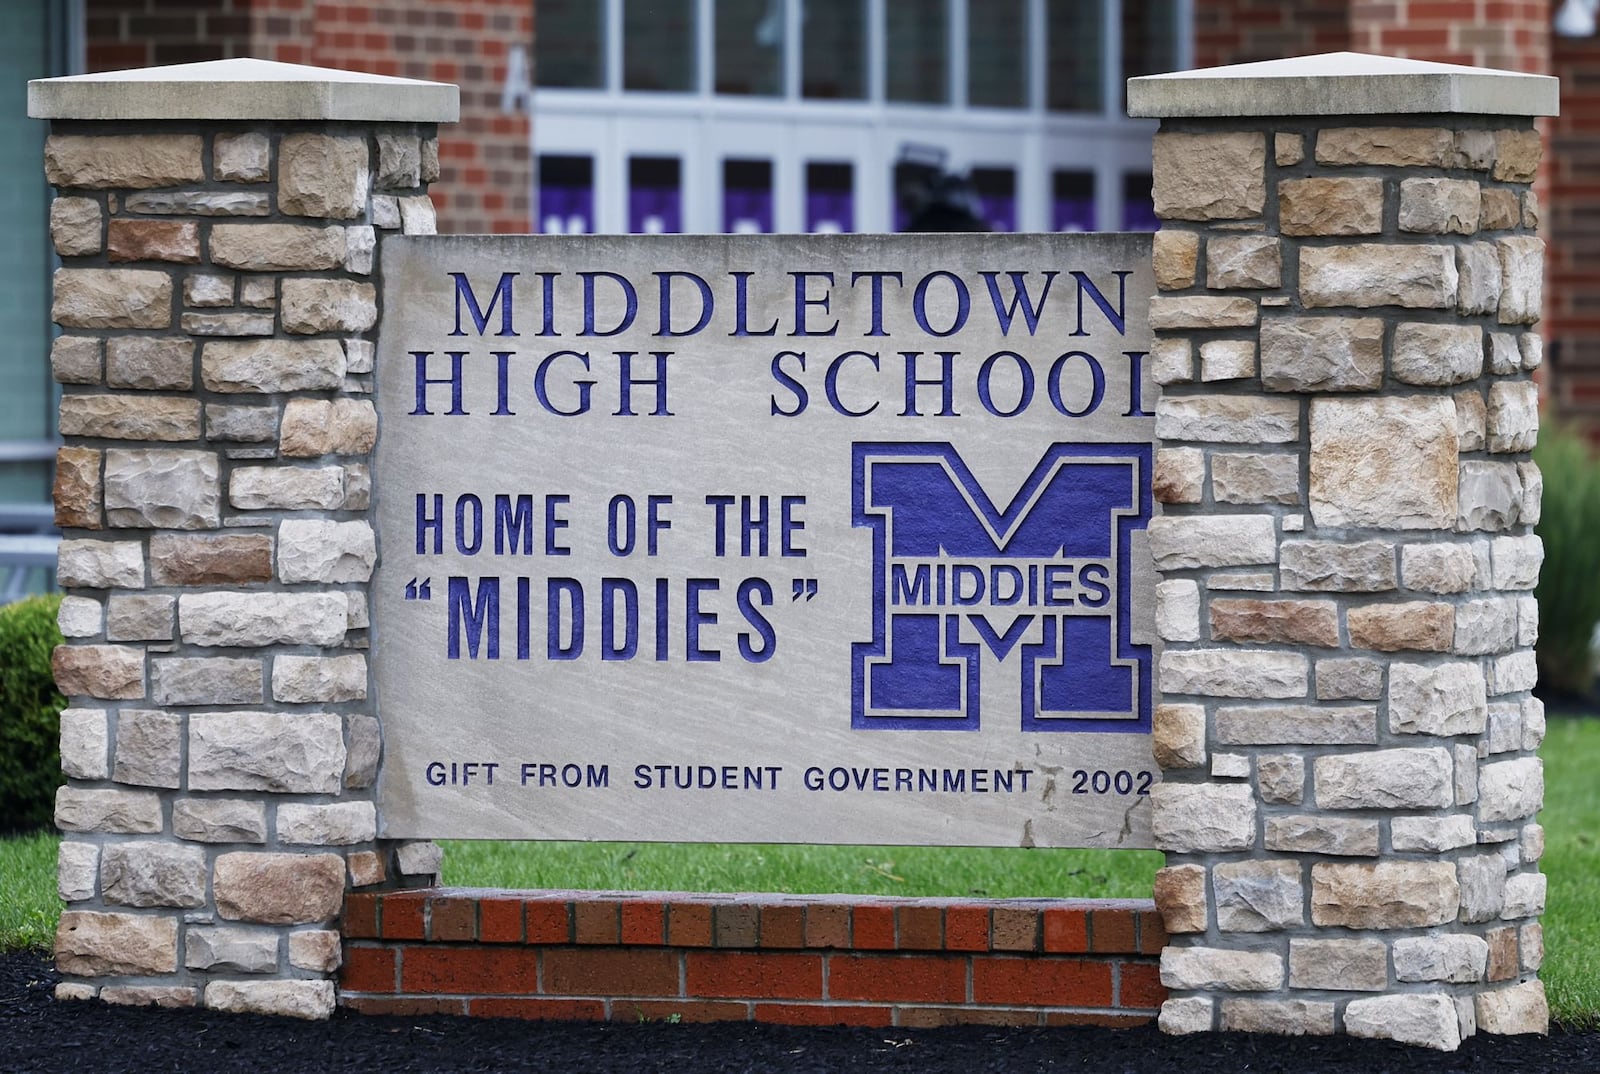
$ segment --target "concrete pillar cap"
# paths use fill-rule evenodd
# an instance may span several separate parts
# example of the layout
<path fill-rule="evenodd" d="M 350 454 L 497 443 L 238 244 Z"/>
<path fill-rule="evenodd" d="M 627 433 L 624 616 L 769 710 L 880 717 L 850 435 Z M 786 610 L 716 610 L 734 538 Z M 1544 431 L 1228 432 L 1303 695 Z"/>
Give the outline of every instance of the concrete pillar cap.
<path fill-rule="evenodd" d="M 36 80 L 28 82 L 28 115 L 33 118 L 71 120 L 285 120 L 382 122 L 455 122 L 459 117 L 459 88 L 451 84 L 361 73 L 250 58 L 239 58 Z"/>
<path fill-rule="evenodd" d="M 1342 52 L 1133 78 L 1127 84 L 1128 114 L 1133 117 L 1184 118 L 1243 116 L 1309 116 L 1429 114 L 1474 114 L 1508 116 L 1553 116 L 1559 114 L 1559 82 L 1554 77 L 1348 52 Z"/>

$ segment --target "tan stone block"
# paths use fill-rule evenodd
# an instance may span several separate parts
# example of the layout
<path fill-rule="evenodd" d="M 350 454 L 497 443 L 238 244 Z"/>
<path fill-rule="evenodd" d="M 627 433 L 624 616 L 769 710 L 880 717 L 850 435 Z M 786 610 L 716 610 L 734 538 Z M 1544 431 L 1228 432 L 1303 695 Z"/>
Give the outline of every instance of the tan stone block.
<path fill-rule="evenodd" d="M 248 981 L 213 980 L 205 985 L 204 1002 L 206 1008 L 228 1012 L 292 1017 L 310 1020 L 322 1020 L 331 1016 L 335 1006 L 335 986 L 332 980 L 270 980 Z"/>
<path fill-rule="evenodd" d="M 1212 869 L 1218 928 L 1225 932 L 1268 932 L 1304 925 L 1304 896 L 1300 863 L 1288 860 L 1221 862 Z"/>
<path fill-rule="evenodd" d="M 1380 165 L 1410 167 L 1450 167 L 1455 157 L 1455 140 L 1451 131 L 1438 128 L 1398 127 L 1348 127 L 1323 129 L 1318 133 L 1315 149 L 1316 162 L 1327 165 Z"/>
<path fill-rule="evenodd" d="M 1484 362 L 1484 334 L 1479 326 L 1406 322 L 1395 326 L 1390 370 L 1396 379 L 1408 384 L 1431 386 L 1451 385 L 1475 379 L 1482 375 Z"/>
<path fill-rule="evenodd" d="M 1159 660 L 1159 687 L 1164 693 L 1214 697 L 1265 698 L 1300 698 L 1307 693 L 1310 666 L 1304 654 L 1290 652 L 1230 649 L 1166 650 Z"/>
<path fill-rule="evenodd" d="M 45 171 L 49 184 L 62 188 L 144 188 L 168 186 L 204 179 L 201 136 L 185 134 L 84 135 L 50 134 L 45 143 Z"/>
<path fill-rule="evenodd" d="M 347 864 L 351 886 L 356 888 L 372 886 L 383 883 L 387 880 L 387 872 L 384 862 L 384 856 L 374 851 L 356 851 L 347 855 Z"/>
<path fill-rule="evenodd" d="M 1441 993 L 1404 993 L 1357 999 L 1347 1005 L 1344 1015 L 1344 1031 L 1352 1037 L 1389 1040 L 1450 1052 L 1455 1051 L 1461 1044 L 1460 1016 L 1453 996 Z"/>
<path fill-rule="evenodd" d="M 1542 154 L 1542 140 L 1537 130 L 1527 129 L 1523 130 L 1499 130 L 1494 133 L 1495 158 L 1492 173 L 1494 179 L 1502 181 L 1528 183 L 1533 181 L 1537 176 Z"/>
<path fill-rule="evenodd" d="M 1152 346 L 1149 369 L 1152 377 L 1158 384 L 1165 385 L 1187 382 L 1193 379 L 1192 349 L 1188 339 L 1157 339 Z"/>
<path fill-rule="evenodd" d="M 375 717 L 361 714 L 350 714 L 345 717 L 345 733 L 348 754 L 343 782 L 345 789 L 363 789 L 371 786 L 375 783 L 382 750 L 379 721 Z"/>
<path fill-rule="evenodd" d="M 332 920 L 341 908 L 344 890 L 344 860 L 332 853 L 303 854 L 238 852 L 219 855 L 214 863 L 213 890 L 219 916 L 227 920 L 244 920 L 277 925 L 318 923 Z"/>
<path fill-rule="evenodd" d="M 1271 503 L 1296 504 L 1300 502 L 1299 457 L 1293 454 L 1259 454 L 1219 452 L 1211 456 L 1213 497 L 1220 503 L 1247 504 Z"/>
<path fill-rule="evenodd" d="M 1350 609 L 1346 615 L 1351 647 L 1391 652 L 1409 650 L 1432 652 L 1447 652 L 1451 649 L 1455 623 L 1454 607 L 1448 604 L 1424 601 L 1374 605 Z"/>
<path fill-rule="evenodd" d="M 1335 658 L 1318 661 L 1316 666 L 1317 680 L 1317 699 L 1322 700 L 1379 700 L 1383 695 L 1384 666 L 1376 660 L 1360 658 Z"/>
<path fill-rule="evenodd" d="M 179 596 L 180 629 L 184 640 L 190 644 L 226 647 L 257 647 L 274 644 L 339 645 L 344 641 L 349 604 L 340 592 L 266 593 L 261 592 L 239 593 L 222 592 L 186 594 Z"/>
<path fill-rule="evenodd" d="M 1158 503 L 1198 503 L 1202 500 L 1205 469 L 1205 452 L 1195 448 L 1161 448 L 1156 451 L 1151 492 Z"/>
<path fill-rule="evenodd" d="M 1205 711 L 1203 706 L 1188 704 L 1160 704 L 1155 707 L 1152 720 L 1152 747 L 1157 762 L 1163 769 L 1192 768 L 1203 766 L 1206 761 L 1206 740 Z"/>
<path fill-rule="evenodd" d="M 62 914 L 57 928 L 55 945 L 56 965 L 59 972 L 76 976 L 131 975 L 174 973 L 177 969 L 177 920 L 171 917 L 87 911 L 67 911 Z"/>
<path fill-rule="evenodd" d="M 278 207 L 285 215 L 352 219 L 365 214 L 370 181 L 368 144 L 365 137 L 328 135 L 317 133 L 297 133 L 284 136 L 278 148 Z"/>
<path fill-rule="evenodd" d="M 1215 742 L 1224 745 L 1310 745 L 1375 744 L 1377 740 L 1377 709 L 1369 706 L 1257 705 L 1253 706 L 1223 706 L 1217 710 L 1215 722 Z"/>
<path fill-rule="evenodd" d="M 105 632 L 108 641 L 172 641 L 174 625 L 175 598 L 164 595 L 128 595 L 119 594 L 111 597 L 108 603 Z"/>
<path fill-rule="evenodd" d="M 139 907 L 198 907 L 205 903 L 206 871 L 204 851 L 200 848 L 165 842 L 134 841 L 108 844 L 102 854 L 101 883 L 102 897 L 109 904 Z"/>
<path fill-rule="evenodd" d="M 69 840 L 60 841 L 57 857 L 57 893 L 64 902 L 91 900 L 96 894 L 99 865 L 100 847 L 92 843 Z"/>
<path fill-rule="evenodd" d="M 138 541 L 101 541 L 64 539 L 57 548 L 57 582 L 64 588 L 113 588 L 138 589 L 144 587 L 145 571 L 143 550 Z"/>
<path fill-rule="evenodd" d="M 1408 308 L 1449 309 L 1456 307 L 1459 280 L 1453 247 L 1440 245 L 1367 243 L 1336 246 L 1300 248 L 1300 299 L 1307 308 L 1347 306 L 1361 308 L 1399 306 Z"/>
<path fill-rule="evenodd" d="M 344 846 L 371 842 L 376 836 L 376 813 L 373 803 L 365 801 L 323 804 L 281 803 L 277 811 L 276 832 L 280 844 L 295 845 Z"/>
<path fill-rule="evenodd" d="M 1152 823 L 1156 847 L 1173 853 L 1221 852 L 1247 849 L 1255 844 L 1256 808 L 1250 787 L 1236 784 L 1185 784 L 1162 782 L 1151 788 Z"/>
<path fill-rule="evenodd" d="M 1212 1031 L 1214 1019 L 1214 1003 L 1208 996 L 1194 996 L 1179 998 L 1168 998 L 1163 1002 L 1158 1019 L 1159 1030 L 1164 1034 L 1178 1036 Z"/>
<path fill-rule="evenodd" d="M 1295 754 L 1258 754 L 1256 770 L 1258 792 L 1262 801 L 1269 804 L 1284 804 L 1297 805 L 1301 803 L 1304 795 L 1305 773 L 1304 759 Z"/>
<path fill-rule="evenodd" d="M 437 137 L 423 139 L 421 144 L 420 183 L 433 183 L 439 180 L 441 172 L 438 151 L 438 141 Z"/>
<path fill-rule="evenodd" d="M 263 674 L 261 660 L 202 657 L 153 659 L 151 697 L 155 703 L 163 705 L 217 705 L 258 704 L 264 699 Z"/>
<path fill-rule="evenodd" d="M 1277 952 L 1236 950 L 1231 948 L 1169 947 L 1163 949 L 1160 959 L 1160 978 L 1167 988 L 1177 990 L 1226 991 L 1273 991 L 1283 988 L 1285 972 L 1284 957 Z"/>
<path fill-rule="evenodd" d="M 1484 979 L 1489 947 L 1480 936 L 1459 934 L 1403 938 L 1395 941 L 1393 947 L 1396 981 L 1405 982 L 1444 981 L 1454 983 L 1473 983 Z"/>
<path fill-rule="evenodd" d="M 160 798 L 155 792 L 114 789 L 91 789 L 63 786 L 57 789 L 55 807 L 55 822 L 58 829 L 69 832 L 98 832 L 122 834 L 159 834 L 162 829 L 162 814 Z"/>
<path fill-rule="evenodd" d="M 262 393 L 338 389 L 344 384 L 344 352 L 336 340 L 291 341 L 267 340 L 206 342 L 202 348 L 201 367 L 203 383 L 209 390 L 228 393 Z"/>
<path fill-rule="evenodd" d="M 1379 233 L 1382 229 L 1384 195 L 1382 179 L 1374 178 L 1307 178 L 1280 181 L 1278 187 L 1280 226 L 1283 234 L 1297 236 L 1330 235 L 1367 235 Z"/>
<path fill-rule="evenodd" d="M 1457 311 L 1468 315 L 1495 314 L 1499 308 L 1502 286 L 1502 273 L 1499 250 L 1495 244 L 1488 242 L 1462 243 L 1456 250 L 1458 277 Z"/>
<path fill-rule="evenodd" d="M 1213 236 L 1208 240 L 1206 253 L 1207 273 L 1207 287 L 1215 289 L 1254 289 L 1279 287 L 1281 283 L 1281 253 L 1279 240 L 1275 237 L 1259 235 L 1240 235 L 1236 236 Z"/>
<path fill-rule="evenodd" d="M 219 133 L 213 139 L 213 171 L 217 180 L 248 183 L 265 182 L 270 178 L 270 143 L 267 134 L 257 132 Z"/>
<path fill-rule="evenodd" d="M 278 440 L 279 411 L 277 407 L 239 406 L 207 403 L 205 410 L 207 438 L 213 441 L 226 441 L 244 443 L 262 443 Z"/>
<path fill-rule="evenodd" d="M 89 198 L 59 197 L 51 202 L 49 220 L 50 235 L 56 252 L 61 256 L 85 256 L 99 253 L 102 247 L 103 211 L 98 200 Z"/>
<path fill-rule="evenodd" d="M 107 234 L 107 249 L 110 262 L 159 261 L 183 263 L 199 263 L 200 257 L 198 225 L 193 222 L 115 218 L 109 222 Z"/>
<path fill-rule="evenodd" d="M 101 780 L 109 778 L 110 773 L 108 761 L 109 737 L 107 716 L 105 710 L 92 708 L 65 708 L 59 715 L 59 748 L 62 772 L 70 778 L 86 780 Z"/>
<path fill-rule="evenodd" d="M 1201 372 L 1201 381 L 1210 382 L 1250 378 L 1256 376 L 1256 346 L 1252 340 L 1208 340 L 1200 346 Z"/>
<path fill-rule="evenodd" d="M 1314 925 L 1380 929 L 1431 927 L 1455 920 L 1459 904 L 1459 890 L 1452 862 L 1380 862 L 1376 863 L 1318 863 L 1312 866 L 1312 919 Z"/>
<path fill-rule="evenodd" d="M 287 584 L 316 581 L 325 583 L 362 582 L 369 580 L 377 555 L 374 531 L 365 520 L 338 522 L 325 519 L 285 519 L 279 526 L 277 550 L 277 567 L 279 579 Z"/>
<path fill-rule="evenodd" d="M 1467 129 L 1454 131 L 1454 152 L 1447 167 L 1483 171 L 1488 171 L 1492 165 L 1494 157 L 1494 137 L 1492 131 L 1480 129 Z"/>
<path fill-rule="evenodd" d="M 215 973 L 271 973 L 279 969 L 277 930 L 224 926 L 209 927 L 189 927 L 185 937 L 185 966 L 190 969 L 209 970 Z"/>
<path fill-rule="evenodd" d="M 1383 321 L 1376 318 L 1310 317 L 1289 316 L 1264 318 L 1261 328 L 1261 371 L 1263 386 L 1270 391 L 1361 391 L 1377 389 L 1383 376 Z"/>
<path fill-rule="evenodd" d="M 264 843 L 266 838 L 265 806 L 261 801 L 210 797 L 203 799 L 178 798 L 173 804 L 173 834 L 180 838 L 193 841 L 215 843 Z"/>
<path fill-rule="evenodd" d="M 1313 780 L 1317 803 L 1321 809 L 1412 809 L 1441 808 L 1451 804 L 1453 768 L 1449 751 L 1441 748 L 1391 748 L 1364 753 L 1321 756 L 1314 761 Z"/>
<path fill-rule="evenodd" d="M 1304 135 L 1296 133 L 1276 132 L 1274 136 L 1274 155 L 1275 163 L 1281 166 L 1298 164 L 1305 158 Z"/>
<path fill-rule="evenodd" d="M 1533 380 L 1497 381 L 1489 386 L 1486 410 L 1486 428 L 1489 451 L 1493 453 L 1514 453 L 1532 450 L 1537 441 L 1539 427 L 1538 386 Z"/>
<path fill-rule="evenodd" d="M 1190 329 L 1207 329 L 1255 326 L 1258 316 L 1257 303 L 1252 298 L 1205 295 L 1192 296 L 1158 296 L 1151 298 L 1149 306 L 1150 328 L 1159 331 Z"/>
<path fill-rule="evenodd" d="M 1325 1036 L 1334 1033 L 1334 1006 L 1331 1002 L 1300 1000 L 1267 1000 L 1231 998 L 1221 1002 L 1221 1027 L 1223 1032 L 1266 1034 L 1277 1036 Z"/>
<path fill-rule="evenodd" d="M 304 656 L 282 654 L 273 658 L 272 687 L 274 701 L 288 703 L 337 702 L 366 699 L 367 694 L 367 659 L 360 653 L 334 657 Z"/>
<path fill-rule="evenodd" d="M 435 208 L 427 195 L 398 198 L 402 233 L 406 235 L 431 235 L 437 233 L 437 217 Z"/>
<path fill-rule="evenodd" d="M 73 394 L 62 396 L 59 411 L 59 427 L 62 435 L 165 442 L 178 442 L 198 439 L 200 434 L 200 401 L 184 397 Z"/>
<path fill-rule="evenodd" d="M 1337 606 L 1331 601 L 1232 599 L 1213 599 L 1210 604 L 1210 626 L 1212 639 L 1254 643 L 1279 643 L 1328 647 L 1338 647 L 1339 643 Z"/>
<path fill-rule="evenodd" d="M 1503 530 L 1528 519 L 1521 518 L 1525 497 L 1521 464 L 1463 459 L 1460 465 L 1457 530 Z"/>
<path fill-rule="evenodd" d="M 1497 241 L 1502 271 L 1501 294 L 1497 317 L 1500 324 L 1534 324 L 1540 319 L 1543 303 L 1544 241 L 1536 236 L 1514 236 Z"/>
<path fill-rule="evenodd" d="M 1265 135 L 1258 133 L 1193 134 L 1168 132 L 1156 134 L 1153 145 L 1153 192 L 1156 214 L 1162 219 L 1210 220 L 1243 218 L 1261 215 L 1265 201 Z"/>
<path fill-rule="evenodd" d="M 229 493 L 231 505 L 242 510 L 264 510 L 337 509 L 348 505 L 345 468 L 334 466 L 317 468 L 277 467 L 240 467 L 232 470 Z"/>
<path fill-rule="evenodd" d="M 113 328 L 165 328 L 171 324 L 173 278 L 165 272 L 135 269 L 60 268 L 54 273 L 54 291 L 51 318 L 63 327 L 100 329 Z"/>
<path fill-rule="evenodd" d="M 1152 261 L 1157 287 L 1162 290 L 1177 290 L 1194 286 L 1197 276 L 1197 265 L 1199 246 L 1198 232 L 1166 228 L 1157 232 L 1152 238 Z"/>
<path fill-rule="evenodd" d="M 1179 865 L 1162 868 L 1155 873 L 1153 895 L 1157 910 L 1162 914 L 1165 931 L 1171 934 L 1204 932 L 1207 927 L 1208 901 L 1206 893 L 1206 869 L 1198 865 Z"/>
<path fill-rule="evenodd" d="M 56 684 L 62 694 L 71 697 L 85 696 L 108 699 L 136 699 L 144 696 L 144 654 L 142 649 L 111 645 L 59 645 L 52 652 L 52 667 Z"/>
<path fill-rule="evenodd" d="M 1542 924 L 1538 922 L 1530 922 L 1519 929 L 1519 948 L 1523 970 L 1530 972 L 1536 972 L 1541 968 L 1544 957 L 1544 948 Z"/>
<path fill-rule="evenodd" d="M 288 714 L 269 712 L 231 712 L 227 713 L 196 713 L 189 716 L 188 787 L 192 790 L 261 790 L 275 793 L 336 794 L 346 759 L 340 716 L 327 713 Z"/>
<path fill-rule="evenodd" d="M 180 326 L 183 331 L 193 336 L 229 336 L 236 337 L 269 336 L 274 333 L 276 326 L 275 318 L 269 313 L 245 312 L 183 313 L 180 318 Z"/>
<path fill-rule="evenodd" d="M 1533 190 L 1526 190 L 1522 196 L 1522 227 L 1531 230 L 1536 230 L 1539 225 L 1541 215 L 1537 192 Z"/>
<path fill-rule="evenodd" d="M 61 335 L 52 342 L 50 355 L 52 376 L 59 384 L 100 384 L 102 376 L 101 341 L 96 338 L 77 336 Z"/>
<path fill-rule="evenodd" d="M 1475 998 L 1477 1028 L 1484 1033 L 1502 1035 L 1534 1034 L 1543 1036 L 1549 1032 L 1549 1010 L 1542 981 L 1536 979 L 1506 988 L 1478 993 Z"/>
<path fill-rule="evenodd" d="M 1161 570 L 1253 565 L 1273 562 L 1277 557 L 1276 533 L 1270 515 L 1210 515 L 1164 516 L 1151 520 L 1147 530 L 1151 553 Z"/>
<path fill-rule="evenodd" d="M 380 132 L 377 136 L 378 148 L 378 168 L 373 184 L 380 189 L 410 189 L 421 184 L 422 156 L 421 140 L 413 135 Z"/>
<path fill-rule="evenodd" d="M 289 278 L 281 282 L 281 322 L 285 331 L 294 334 L 309 334 L 335 332 L 365 332 L 377 322 L 376 289 L 371 283 L 345 280 Z"/>
<path fill-rule="evenodd" d="M 1288 853 L 1304 853 L 1339 856 L 1376 857 L 1379 853 L 1379 822 L 1319 814 L 1306 815 L 1274 815 L 1267 818 L 1263 834 L 1263 844 L 1267 850 Z"/>
<path fill-rule="evenodd" d="M 1480 206 L 1480 225 L 1483 230 L 1505 230 L 1517 227 L 1521 214 L 1521 206 L 1516 191 L 1502 188 L 1485 187 L 1481 189 Z"/>
<path fill-rule="evenodd" d="M 105 378 L 108 386 L 118 388 L 190 391 L 193 386 L 194 347 L 193 341 L 183 337 L 169 338 L 142 336 L 111 337 L 106 342 Z"/>
<path fill-rule="evenodd" d="M 1254 396 L 1180 396 L 1166 395 L 1158 401 L 1156 412 L 1156 436 L 1165 441 L 1193 441 L 1217 443 L 1290 443 L 1299 439 L 1300 407 L 1297 400 L 1265 398 Z"/>
<path fill-rule="evenodd" d="M 377 419 L 373 403 L 369 400 L 341 398 L 333 400 L 292 399 L 285 406 L 280 427 L 279 454 L 285 457 L 302 458 L 336 455 L 366 454 L 373 449 L 377 433 Z"/>
<path fill-rule="evenodd" d="M 56 526 L 95 529 L 102 528 L 101 505 L 102 501 L 101 452 L 95 449 L 71 447 L 62 447 L 57 450 L 53 488 L 54 518 Z"/>
<path fill-rule="evenodd" d="M 120 783 L 133 785 L 175 789 L 181 785 L 182 759 L 182 717 L 174 713 L 155 710 L 125 710 L 119 714 L 117 726 L 113 778 Z"/>
<path fill-rule="evenodd" d="M 194 530 L 220 526 L 220 464 L 217 456 L 210 452 L 147 448 L 136 450 L 108 450 L 105 455 L 104 478 L 104 499 L 107 522 L 110 526 Z"/>
<path fill-rule="evenodd" d="M 185 586 L 214 585 L 241 585 L 272 580 L 273 541 L 270 536 L 253 534 L 190 536 L 155 534 L 150 538 L 150 571 L 153 584 Z"/>
<path fill-rule="evenodd" d="M 1476 827 L 1472 817 L 1458 814 L 1450 816 L 1393 817 L 1390 822 L 1392 849 L 1398 852 L 1419 852 L 1433 854 L 1476 844 Z"/>
<path fill-rule="evenodd" d="M 1482 204 L 1479 185 L 1476 181 L 1431 177 L 1406 179 L 1400 183 L 1399 229 L 1403 232 L 1439 234 L 1472 234 L 1479 230 Z"/>
<path fill-rule="evenodd" d="M 128 194 L 124 201 L 125 212 L 155 215 L 170 215 L 214 217 L 266 216 L 270 214 L 270 199 L 266 193 L 235 190 L 208 191 L 191 190 L 153 191 Z"/>
<path fill-rule="evenodd" d="M 1476 388 L 1455 393 L 1453 400 L 1456 406 L 1456 414 L 1458 449 L 1462 452 L 1482 450 L 1486 443 L 1487 410 L 1483 395 Z"/>
<path fill-rule="evenodd" d="M 233 305 L 236 286 L 234 276 L 197 273 L 186 276 L 183 283 L 183 296 L 185 305 L 191 307 L 223 307 Z"/>
<path fill-rule="evenodd" d="M 1383 991 L 1388 985 L 1388 947 L 1380 940 L 1358 939 L 1292 939 L 1290 943 L 1289 962 L 1290 988 L 1356 991 Z"/>
<path fill-rule="evenodd" d="M 150 1007 L 166 1009 L 186 1009 L 198 1006 L 199 989 L 184 986 L 132 985 L 107 985 L 101 989 L 98 997 L 107 1004 L 140 1007 Z"/>
<path fill-rule="evenodd" d="M 1530 818 L 1542 808 L 1545 790 L 1541 758 L 1536 757 L 1523 757 L 1482 765 L 1479 770 L 1479 820 L 1486 823 L 1497 823 Z"/>
<path fill-rule="evenodd" d="M 219 224 L 211 227 L 209 246 L 212 261 L 218 266 L 253 271 L 319 270 L 341 268 L 345 255 L 345 233 L 342 227 L 283 224 Z"/>
<path fill-rule="evenodd" d="M 290 965 L 296 968 L 318 973 L 331 973 L 337 970 L 342 963 L 341 940 L 339 932 L 331 930 L 298 930 L 289 935 L 288 952 Z"/>
<path fill-rule="evenodd" d="M 241 280 L 239 305 L 254 309 L 273 309 L 276 305 L 277 281 L 271 276 L 248 276 Z"/>
<path fill-rule="evenodd" d="M 1419 396 L 1358 399 L 1314 399 L 1311 404 L 1310 509 L 1318 527 L 1366 526 L 1388 529 L 1447 529 L 1457 517 L 1458 456 L 1455 406 L 1449 398 Z"/>

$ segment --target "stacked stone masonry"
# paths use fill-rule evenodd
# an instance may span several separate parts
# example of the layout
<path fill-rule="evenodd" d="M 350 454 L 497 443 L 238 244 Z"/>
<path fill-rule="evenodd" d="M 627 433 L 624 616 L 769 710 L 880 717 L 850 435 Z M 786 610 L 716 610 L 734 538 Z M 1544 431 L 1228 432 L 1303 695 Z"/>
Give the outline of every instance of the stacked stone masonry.
<path fill-rule="evenodd" d="M 790 895 L 727 895 L 437 889 L 351 895 L 342 924 L 348 946 L 339 1002 L 361 1012 L 411 1015 L 436 1013 L 566 1020 L 753 1021 L 815 1025 L 924 1026 L 951 1024 L 1128 1026 L 1149 1022 L 1165 997 L 1156 959 L 1166 939 L 1150 901 L 952 900 Z"/>
<path fill-rule="evenodd" d="M 1383 1037 L 1448 1049 L 1473 1032 L 1543 1032 L 1549 1020 L 1542 987 L 1541 762 L 1545 715 L 1534 686 L 1541 477 L 1529 454 L 1537 437 L 1542 249 L 1533 183 L 1541 141 L 1526 118 L 1411 116 L 1277 120 L 1166 120 L 1156 138 L 1154 197 L 1163 226 L 1155 238 L 1154 373 L 1164 392 L 1157 414 L 1156 517 L 1148 532 L 1159 572 L 1158 626 L 1165 643 L 1153 737 L 1164 780 L 1154 791 L 1154 834 L 1169 858 L 1154 891 L 1172 941 L 1162 958 L 1163 1028 Z"/>
<path fill-rule="evenodd" d="M 372 789 L 380 750 L 366 658 L 369 578 L 375 561 L 368 462 L 378 429 L 371 394 L 379 294 L 374 255 L 383 234 L 434 231 L 427 186 L 439 173 L 432 125 L 55 122 L 46 147 L 52 241 L 61 258 L 51 316 L 62 330 L 49 359 L 62 391 L 56 493 L 64 644 L 53 657 L 58 686 L 70 701 L 62 717 L 59 888 L 67 904 L 56 940 L 62 997 L 318 1016 L 331 1012 L 342 947 L 336 924 L 346 890 L 435 875 L 436 848 L 379 843 Z"/>

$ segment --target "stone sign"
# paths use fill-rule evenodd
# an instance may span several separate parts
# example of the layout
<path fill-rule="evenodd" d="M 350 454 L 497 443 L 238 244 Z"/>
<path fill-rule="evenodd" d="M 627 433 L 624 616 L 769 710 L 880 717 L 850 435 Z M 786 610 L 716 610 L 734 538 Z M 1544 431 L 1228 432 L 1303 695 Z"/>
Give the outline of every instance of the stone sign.
<path fill-rule="evenodd" d="M 944 236 L 393 238 L 381 250 L 387 294 L 378 342 L 379 438 L 373 475 L 382 557 L 374 582 L 373 662 L 386 726 L 379 806 L 383 836 L 1149 847 L 1154 579 L 1148 549 L 1155 391 L 1147 371 L 1148 236 Z"/>

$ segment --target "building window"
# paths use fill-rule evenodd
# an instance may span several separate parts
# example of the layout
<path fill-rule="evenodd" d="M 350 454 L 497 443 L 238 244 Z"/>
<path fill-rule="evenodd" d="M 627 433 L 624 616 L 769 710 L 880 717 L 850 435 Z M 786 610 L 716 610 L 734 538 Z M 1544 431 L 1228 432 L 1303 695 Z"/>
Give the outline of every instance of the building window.
<path fill-rule="evenodd" d="M 540 0 L 534 40 L 536 82 L 540 86 L 556 88 L 601 88 L 605 85 L 603 5 L 586 0 Z"/>
<path fill-rule="evenodd" d="M 631 157 L 629 161 L 628 232 L 649 234 L 678 233 L 682 231 L 682 187 L 680 162 L 677 158 L 657 157 Z"/>
<path fill-rule="evenodd" d="M 1016 172 L 1013 168 L 991 167 L 980 167 L 971 170 L 971 182 L 977 201 L 979 216 L 990 232 L 1015 232 L 1017 228 Z"/>
<path fill-rule="evenodd" d="M 1052 230 L 1059 232 L 1087 232 L 1096 230 L 1095 187 L 1094 172 L 1058 170 L 1052 176 Z"/>
<path fill-rule="evenodd" d="M 853 198 L 853 169 L 850 163 L 809 162 L 806 166 L 805 228 L 808 233 L 849 233 L 855 230 Z"/>
<path fill-rule="evenodd" d="M 696 66 L 695 0 L 623 0 L 623 86 L 625 90 L 689 92 L 695 90 Z"/>
<path fill-rule="evenodd" d="M 717 0 L 715 11 L 715 93 L 733 95 L 778 96 L 784 93 L 784 37 L 785 25 L 783 0 Z"/>
<path fill-rule="evenodd" d="M 1121 67 L 1123 83 L 1129 78 L 1173 71 L 1178 65 L 1178 48 L 1180 25 L 1177 0 L 1142 0 L 1136 3 L 1124 2 L 1122 6 L 1121 36 L 1122 46 Z"/>
<path fill-rule="evenodd" d="M 540 155 L 537 168 L 539 232 L 549 234 L 586 234 L 595 231 L 594 178 L 593 158 L 586 156 Z"/>
<path fill-rule="evenodd" d="M 986 0 L 980 5 L 968 4 L 966 34 L 968 50 L 967 79 L 968 104 L 980 107 L 1022 108 L 1027 104 L 1028 63 L 1027 58 L 1027 0 Z"/>
<path fill-rule="evenodd" d="M 1121 231 L 1155 231 L 1160 226 L 1153 207 L 1152 176 L 1147 173 L 1129 173 L 1123 177 L 1123 202 Z"/>
<path fill-rule="evenodd" d="M 866 5 L 862 0 L 802 0 L 802 95 L 807 98 L 860 100 L 866 97 L 867 46 L 868 42 Z"/>
<path fill-rule="evenodd" d="M 767 160 L 746 160 L 728 159 L 723 162 L 723 232 L 728 233 L 769 233 L 773 231 L 772 163 Z"/>
<path fill-rule="evenodd" d="M 1102 111 L 1102 99 L 1102 10 L 1100 4 L 1056 2 L 1047 5 L 1047 106 L 1052 111 L 1096 113 Z"/>
<path fill-rule="evenodd" d="M 890 101 L 920 103 L 945 103 L 949 97 L 948 74 L 948 0 L 896 0 L 886 6 L 886 96 Z"/>

